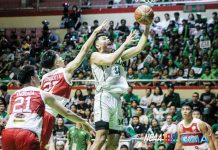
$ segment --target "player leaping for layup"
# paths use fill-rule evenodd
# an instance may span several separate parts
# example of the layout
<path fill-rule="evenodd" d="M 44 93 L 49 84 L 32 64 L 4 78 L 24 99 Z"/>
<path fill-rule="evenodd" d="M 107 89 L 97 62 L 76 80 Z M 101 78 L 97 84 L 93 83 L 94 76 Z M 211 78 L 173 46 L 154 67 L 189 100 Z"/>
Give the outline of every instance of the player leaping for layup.
<path fill-rule="evenodd" d="M 94 106 L 94 117 L 96 132 L 96 137 L 91 150 L 100 150 L 103 146 L 107 138 L 108 139 L 107 143 L 103 149 L 111 150 L 115 150 L 117 148 L 120 136 L 119 132 L 123 129 L 122 124 L 121 99 L 122 94 L 126 93 L 128 88 L 128 84 L 126 80 L 126 74 L 122 65 L 122 61 L 126 61 L 140 53 L 145 48 L 147 39 L 149 32 L 149 25 L 146 25 L 145 31 L 143 33 L 137 46 L 130 48 L 125 51 L 128 45 L 130 45 L 134 40 L 135 32 L 131 32 L 124 43 L 116 51 L 112 53 L 112 51 L 109 47 L 110 41 L 106 35 L 100 35 L 96 38 L 95 45 L 97 52 L 92 53 L 90 60 L 91 62 L 91 66 L 94 77 L 96 81 L 96 92 Z"/>
<path fill-rule="evenodd" d="M 107 24 L 107 20 L 105 20 L 99 27 L 94 30 L 92 34 L 82 47 L 79 53 L 76 57 L 75 59 L 65 66 L 64 67 L 64 62 L 63 60 L 56 52 L 52 50 L 48 50 L 42 57 L 41 64 L 43 68 L 53 69 L 52 70 L 52 71 L 44 75 L 42 79 L 41 88 L 43 90 L 62 97 L 68 99 L 69 99 L 70 94 L 71 90 L 71 84 L 70 82 L 72 79 L 73 74 L 76 69 L 80 66 L 86 55 L 92 46 L 97 34 L 101 31 L 103 27 Z M 44 147 L 48 142 L 51 136 L 52 130 L 54 126 L 56 113 L 48 106 L 46 104 L 46 111 L 44 117 L 42 136 L 42 149 L 44 149 Z"/>

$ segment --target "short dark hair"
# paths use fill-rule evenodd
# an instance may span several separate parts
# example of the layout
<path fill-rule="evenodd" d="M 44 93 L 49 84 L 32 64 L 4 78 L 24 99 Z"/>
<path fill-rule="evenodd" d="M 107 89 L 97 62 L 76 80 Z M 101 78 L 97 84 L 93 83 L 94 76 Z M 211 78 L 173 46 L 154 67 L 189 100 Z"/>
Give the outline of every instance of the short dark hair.
<path fill-rule="evenodd" d="M 133 116 L 132 119 L 135 118 L 139 119 L 139 116 Z"/>
<path fill-rule="evenodd" d="M 96 43 L 101 36 L 106 36 L 107 37 L 109 36 L 105 33 L 101 32 L 97 34 L 94 42 L 94 47 L 97 51 L 96 44 Z"/>
<path fill-rule="evenodd" d="M 181 108 L 185 106 L 189 106 L 193 111 L 193 107 L 192 103 L 188 102 L 184 102 L 186 103 L 183 103 Z"/>
<path fill-rule="evenodd" d="M 162 146 L 165 148 L 167 147 L 163 144 L 159 144 L 158 147 L 158 148 Z"/>
<path fill-rule="evenodd" d="M 31 79 L 31 77 L 35 75 L 35 67 L 31 65 L 26 65 L 19 71 L 18 75 L 18 79 L 21 84 L 23 84 L 30 83 Z"/>
<path fill-rule="evenodd" d="M 202 116 L 202 111 L 198 108 L 193 109 L 193 112 L 196 111 L 200 113 Z"/>
<path fill-rule="evenodd" d="M 8 89 L 7 85 L 2 85 L 1 84 L 0 89 L 6 92 Z"/>
<path fill-rule="evenodd" d="M 52 50 L 47 50 L 49 51 L 46 51 L 43 55 L 41 59 L 41 65 L 43 68 L 50 69 L 54 66 L 55 61 L 56 57 L 56 52 Z"/>
<path fill-rule="evenodd" d="M 192 93 L 195 94 L 199 97 L 199 93 L 197 92 Z"/>
<path fill-rule="evenodd" d="M 137 108 L 138 110 L 138 108 L 141 109 L 143 115 L 144 113 L 144 109 L 142 107 L 138 106 Z"/>
<path fill-rule="evenodd" d="M 123 145 L 122 144 L 120 148 L 127 148 L 128 150 L 128 146 L 124 144 Z"/>

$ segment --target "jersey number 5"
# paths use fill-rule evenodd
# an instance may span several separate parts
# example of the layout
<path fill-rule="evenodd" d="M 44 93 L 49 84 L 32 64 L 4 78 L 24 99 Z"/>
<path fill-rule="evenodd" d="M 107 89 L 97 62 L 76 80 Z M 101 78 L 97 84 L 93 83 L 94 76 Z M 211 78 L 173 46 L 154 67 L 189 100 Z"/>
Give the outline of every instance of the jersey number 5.
<path fill-rule="evenodd" d="M 15 103 L 13 108 L 13 112 L 18 113 L 23 113 L 21 112 L 25 113 L 23 112 L 27 113 L 30 113 L 31 112 L 30 107 L 30 103 L 31 97 L 25 97 L 27 98 L 21 97 L 19 97 L 15 99 Z"/>

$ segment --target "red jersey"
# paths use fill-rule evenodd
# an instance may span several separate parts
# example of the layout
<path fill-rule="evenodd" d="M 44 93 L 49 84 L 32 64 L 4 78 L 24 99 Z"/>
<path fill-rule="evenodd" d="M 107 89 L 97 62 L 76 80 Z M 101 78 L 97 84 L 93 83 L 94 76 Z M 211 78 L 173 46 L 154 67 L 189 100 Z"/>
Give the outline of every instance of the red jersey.
<path fill-rule="evenodd" d="M 202 120 L 195 118 L 193 118 L 192 122 L 187 126 L 185 126 L 184 120 L 183 120 L 178 124 L 180 136 L 180 142 L 182 143 L 184 150 L 189 149 L 206 149 L 208 150 L 209 146 L 205 141 L 206 140 L 207 140 L 205 136 L 203 134 L 199 127 L 199 122 Z"/>
<path fill-rule="evenodd" d="M 49 72 L 42 77 L 41 88 L 44 91 L 49 92 L 55 95 L 63 97 L 69 99 L 71 91 L 71 85 L 68 81 L 65 75 L 65 68 L 58 68 L 54 70 L 53 70 L 50 72 Z"/>
<path fill-rule="evenodd" d="M 43 120 L 43 115 L 45 110 L 45 106 L 44 101 L 42 97 L 41 90 L 35 87 L 26 87 L 22 89 L 17 91 L 11 96 L 10 103 L 10 113 L 9 111 L 10 116 L 6 126 L 6 130 L 8 128 L 17 128 L 26 129 L 36 133 L 40 141 L 42 128 Z"/>
<path fill-rule="evenodd" d="M 68 81 L 65 74 L 65 68 L 58 68 L 54 70 L 53 70 L 50 72 L 49 72 L 42 77 L 41 85 L 41 89 L 44 91 L 49 92 L 57 96 L 63 97 L 62 100 L 63 105 L 68 101 L 65 99 L 69 99 L 70 97 L 71 89 L 71 85 Z M 57 113 L 53 111 L 50 107 L 46 105 L 46 111 L 55 116 L 57 115 Z"/>

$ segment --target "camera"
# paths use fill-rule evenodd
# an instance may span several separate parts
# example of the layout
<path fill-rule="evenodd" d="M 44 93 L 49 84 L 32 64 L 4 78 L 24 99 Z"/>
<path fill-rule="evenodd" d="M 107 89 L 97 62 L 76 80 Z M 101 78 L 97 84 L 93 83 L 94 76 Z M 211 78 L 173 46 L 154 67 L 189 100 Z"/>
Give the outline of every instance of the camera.
<path fill-rule="evenodd" d="M 42 21 L 43 27 L 44 32 L 45 31 L 49 30 L 49 26 L 48 28 L 49 22 L 47 20 L 43 20 L 45 21 Z"/>
<path fill-rule="evenodd" d="M 65 4 L 64 2 L 62 6 L 64 7 L 64 13 L 68 13 L 68 9 L 70 5 L 69 3 L 65 2 Z"/>

